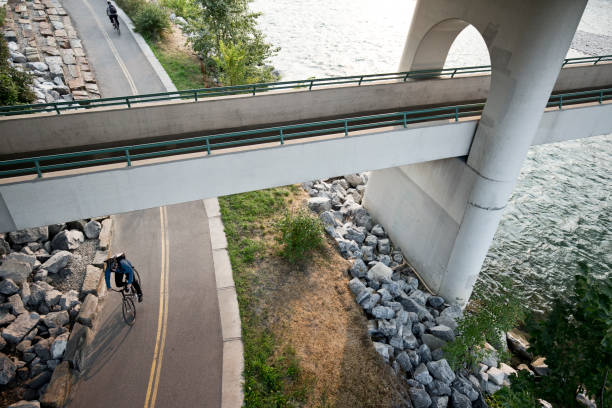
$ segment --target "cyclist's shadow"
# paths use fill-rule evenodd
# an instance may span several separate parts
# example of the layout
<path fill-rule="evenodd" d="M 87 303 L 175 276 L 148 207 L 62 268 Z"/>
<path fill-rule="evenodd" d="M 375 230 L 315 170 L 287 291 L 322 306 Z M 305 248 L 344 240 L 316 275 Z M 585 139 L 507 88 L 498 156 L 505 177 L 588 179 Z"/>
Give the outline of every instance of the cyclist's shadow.
<path fill-rule="evenodd" d="M 122 317 L 121 308 L 122 304 L 118 303 L 113 308 L 110 314 L 102 321 L 94 334 L 94 338 L 85 357 L 84 368 L 80 375 L 81 379 L 88 380 L 96 375 L 113 357 L 121 347 L 133 327 L 126 324 Z M 107 307 L 111 305 L 104 305 Z"/>

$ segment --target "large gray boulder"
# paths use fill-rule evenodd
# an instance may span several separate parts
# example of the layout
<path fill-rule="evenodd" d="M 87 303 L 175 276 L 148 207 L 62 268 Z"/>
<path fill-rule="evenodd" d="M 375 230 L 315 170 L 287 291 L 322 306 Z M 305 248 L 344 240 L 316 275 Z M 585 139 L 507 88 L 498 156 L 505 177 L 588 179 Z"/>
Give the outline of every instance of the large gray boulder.
<path fill-rule="evenodd" d="M 71 290 L 61 295 L 60 299 L 59 304 L 62 310 L 68 310 L 72 309 L 76 305 L 80 304 L 78 291 L 73 290 Z"/>
<path fill-rule="evenodd" d="M 57 337 L 53 342 L 50 349 L 51 353 L 51 357 L 54 359 L 60 359 L 63 355 L 66 349 L 66 348 L 70 333 L 66 332 Z"/>
<path fill-rule="evenodd" d="M 11 232 L 9 234 L 9 239 L 15 244 L 23 244 L 31 242 L 40 241 L 46 241 L 49 236 L 48 228 L 46 227 L 39 227 L 27 229 Z"/>
<path fill-rule="evenodd" d="M 454 381 L 456 377 L 453 371 L 450 367 L 446 359 L 442 359 L 437 361 L 432 361 L 427 364 L 428 369 L 432 376 L 446 384 L 450 384 Z"/>
<path fill-rule="evenodd" d="M 20 252 L 13 252 L 6 256 L 7 261 L 8 260 L 14 260 L 20 262 L 28 263 L 33 269 L 37 261 L 36 256 Z"/>
<path fill-rule="evenodd" d="M 6 355 L 0 352 L 0 385 L 5 385 L 12 381 L 15 377 L 15 375 L 17 368 L 13 361 Z"/>
<path fill-rule="evenodd" d="M 0 257 L 1 257 L 10 253 L 11 251 L 10 245 L 9 244 L 5 239 L 0 237 Z"/>
<path fill-rule="evenodd" d="M 16 318 L 7 328 L 3 330 L 2 337 L 8 342 L 14 344 L 18 344 L 38 323 L 41 317 L 36 313 L 23 313 Z"/>
<path fill-rule="evenodd" d="M 426 390 L 423 388 L 411 387 L 409 390 L 410 399 L 414 408 L 429 408 L 432 402 L 430 397 Z"/>
<path fill-rule="evenodd" d="M 65 230 L 58 233 L 51 241 L 51 245 L 54 250 L 73 250 L 78 248 L 84 241 L 84 236 L 82 232 L 78 230 L 75 229 L 71 230 Z"/>
<path fill-rule="evenodd" d="M 23 314 L 21 313 L 26 313 L 27 311 L 24 306 L 23 302 L 20 295 L 16 293 L 8 298 L 8 302 L 11 306 L 13 311 L 13 314 L 18 315 Z"/>
<path fill-rule="evenodd" d="M 0 282 L 0 294 L 2 294 L 8 296 L 12 295 L 18 292 L 19 288 L 12 279 L 7 279 Z"/>
<path fill-rule="evenodd" d="M 42 318 L 43 323 L 49 328 L 54 328 L 61 327 L 65 325 L 69 322 L 69 313 L 65 310 L 61 310 L 63 311 L 49 313 Z"/>
<path fill-rule="evenodd" d="M 455 390 L 453 390 L 451 397 L 451 407 L 454 408 L 471 408 L 472 406 L 471 402 L 469 398 L 463 394 Z"/>
<path fill-rule="evenodd" d="M 44 296 L 44 300 L 46 305 L 50 308 L 58 304 L 62 294 L 61 292 L 55 289 L 51 289 L 53 290 L 49 290 L 45 291 Z"/>
<path fill-rule="evenodd" d="M 9 279 L 13 280 L 17 284 L 21 284 L 26 281 L 28 277 L 32 271 L 32 267 L 29 263 L 23 262 L 18 261 L 14 259 L 6 259 L 0 266 L 0 278 L 5 279 Z"/>
<path fill-rule="evenodd" d="M 479 394 L 473 387 L 469 380 L 461 376 L 457 376 L 455 380 L 452 384 L 453 389 L 468 397 L 470 401 L 474 401 L 478 398 Z"/>
<path fill-rule="evenodd" d="M 421 320 L 433 320 L 433 317 L 426 307 L 423 306 L 413 299 L 408 297 L 401 297 L 399 300 L 402 305 L 407 311 L 416 313 L 420 321 Z"/>
<path fill-rule="evenodd" d="M 359 185 L 363 185 L 364 181 L 362 177 L 358 174 L 351 174 L 344 176 L 344 177 L 349 184 L 349 185 L 353 187 L 357 187 Z"/>
<path fill-rule="evenodd" d="M 47 360 L 51 359 L 51 353 L 50 349 L 53 339 L 49 338 L 45 339 L 43 339 L 37 342 L 34 346 L 34 351 L 39 358 L 43 361 L 47 361 Z"/>
<path fill-rule="evenodd" d="M 350 270 L 351 275 L 355 278 L 363 278 L 366 276 L 367 272 L 367 267 L 363 261 L 362 259 L 355 259 L 352 266 Z"/>
<path fill-rule="evenodd" d="M 413 374 L 413 378 L 420 383 L 426 386 L 426 385 L 430 384 L 433 380 L 425 364 L 421 363 L 415 370 Z"/>
<path fill-rule="evenodd" d="M 0 327 L 4 326 L 14 321 L 17 318 L 10 311 L 4 310 L 0 310 Z"/>
<path fill-rule="evenodd" d="M 431 333 L 432 334 L 437 337 L 447 342 L 451 342 L 455 340 L 455 335 L 452 329 L 449 327 L 442 325 L 438 325 L 429 329 Z"/>
<path fill-rule="evenodd" d="M 330 198 L 325 197 L 313 197 L 308 200 L 308 206 L 311 211 L 318 213 L 331 210 L 332 206 Z"/>
<path fill-rule="evenodd" d="M 41 265 L 41 269 L 45 269 L 50 273 L 57 273 L 62 269 L 69 263 L 72 258 L 72 254 L 68 251 L 60 251 L 51 256 L 45 263 Z M 63 230 L 60 234 L 64 232 Z"/>
<path fill-rule="evenodd" d="M 367 276 L 370 281 L 374 280 L 380 283 L 391 281 L 392 273 L 393 275 L 393 270 L 387 266 L 382 263 L 378 262 L 368 271 Z"/>

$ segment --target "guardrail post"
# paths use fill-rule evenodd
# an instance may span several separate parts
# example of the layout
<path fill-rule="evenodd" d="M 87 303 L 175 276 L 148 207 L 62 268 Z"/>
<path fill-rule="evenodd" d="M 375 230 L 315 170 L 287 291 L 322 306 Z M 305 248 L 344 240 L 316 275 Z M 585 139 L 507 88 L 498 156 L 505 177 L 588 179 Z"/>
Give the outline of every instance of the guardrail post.
<path fill-rule="evenodd" d="M 358 86 L 360 86 L 362 82 L 363 78 L 363 76 L 361 76 L 359 81 Z"/>
<path fill-rule="evenodd" d="M 344 130 L 345 136 L 348 136 L 348 120 L 344 120 Z"/>
<path fill-rule="evenodd" d="M 208 137 L 206 139 L 207 154 L 209 155 L 211 154 L 210 141 Z"/>
<path fill-rule="evenodd" d="M 128 167 L 132 166 L 131 165 L 131 161 L 129 151 L 129 149 L 125 149 L 125 151 L 127 162 Z"/>
<path fill-rule="evenodd" d="M 410 72 L 407 72 L 405 76 L 404 77 L 403 81 L 406 82 L 407 78 L 408 79 Z"/>
<path fill-rule="evenodd" d="M 560 111 L 562 109 L 563 101 L 563 96 L 560 96 L 559 103 L 559 107 Z"/>
<path fill-rule="evenodd" d="M 312 90 L 313 84 L 314 81 L 312 80 L 310 81 L 309 90 Z"/>
<path fill-rule="evenodd" d="M 198 101 L 197 90 L 195 90 L 194 93 L 194 100 L 197 102 Z"/>
<path fill-rule="evenodd" d="M 459 112 L 458 106 L 456 106 L 455 109 L 455 121 L 458 122 Z"/>
<path fill-rule="evenodd" d="M 253 91 L 252 95 L 254 96 L 256 93 L 256 85 L 253 86 Z"/>
<path fill-rule="evenodd" d="M 284 140 L 283 131 L 281 127 L 280 132 L 280 144 L 282 145 L 284 144 Z"/>
<path fill-rule="evenodd" d="M 37 177 L 40 178 L 42 177 L 42 174 L 40 168 L 39 160 L 34 160 L 34 162 L 37 172 Z"/>
<path fill-rule="evenodd" d="M 603 100 L 603 90 L 601 90 L 600 93 L 599 103 L 602 104 Z"/>
<path fill-rule="evenodd" d="M 596 60 L 598 61 L 595 61 L 593 65 L 595 65 L 599 62 L 601 62 L 599 61 L 603 58 L 601 56 Z"/>
<path fill-rule="evenodd" d="M 457 69 L 456 67 L 451 75 L 451 78 L 455 78 L 454 77 L 457 71 Z"/>
<path fill-rule="evenodd" d="M 407 114 L 405 111 L 403 114 L 403 127 L 406 128 L 407 128 Z"/>
<path fill-rule="evenodd" d="M 129 109 L 130 107 L 131 109 L 131 103 L 130 105 L 129 97 L 126 97 L 126 99 L 125 97 L 126 103 Z"/>
<path fill-rule="evenodd" d="M 60 111 L 57 105 L 57 103 L 53 103 L 53 105 L 55 109 L 57 114 L 59 115 L 60 113 Z"/>
<path fill-rule="evenodd" d="M 563 64 L 562 62 L 562 67 L 566 65 L 568 61 L 568 59 L 564 59 Z"/>

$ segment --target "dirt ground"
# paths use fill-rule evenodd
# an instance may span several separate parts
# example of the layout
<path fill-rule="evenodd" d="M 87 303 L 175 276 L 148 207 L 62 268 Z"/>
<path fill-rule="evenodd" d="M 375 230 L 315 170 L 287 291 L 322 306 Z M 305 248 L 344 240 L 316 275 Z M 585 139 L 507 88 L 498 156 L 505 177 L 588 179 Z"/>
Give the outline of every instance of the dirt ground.
<path fill-rule="evenodd" d="M 267 324 L 275 335 L 279 350 L 289 346 L 294 349 L 304 373 L 314 380 L 314 391 L 307 402 L 306 407 L 387 407 L 406 406 L 401 403 L 403 399 L 408 399 L 405 387 L 395 376 L 390 368 L 375 351 L 367 332 L 367 319 L 348 288 L 350 262 L 341 257 L 332 239 L 326 238 L 325 248 L 318 253 L 313 254 L 311 262 L 301 267 L 292 267 L 274 256 L 265 256 L 257 267 L 260 282 L 258 289 Z M 292 209 L 307 208 L 307 194 L 301 191 L 293 197 Z"/>

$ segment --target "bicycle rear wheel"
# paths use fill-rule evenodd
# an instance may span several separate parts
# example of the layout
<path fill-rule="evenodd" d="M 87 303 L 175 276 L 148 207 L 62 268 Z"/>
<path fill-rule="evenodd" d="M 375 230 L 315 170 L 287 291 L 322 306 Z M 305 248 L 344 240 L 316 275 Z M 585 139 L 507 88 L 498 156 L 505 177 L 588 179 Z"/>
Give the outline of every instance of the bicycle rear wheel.
<path fill-rule="evenodd" d="M 124 296 L 122 305 L 122 309 L 123 317 L 125 321 L 128 325 L 133 325 L 135 321 L 136 317 L 136 310 L 134 302 L 132 297 Z"/>

